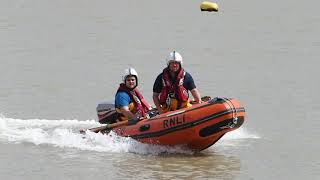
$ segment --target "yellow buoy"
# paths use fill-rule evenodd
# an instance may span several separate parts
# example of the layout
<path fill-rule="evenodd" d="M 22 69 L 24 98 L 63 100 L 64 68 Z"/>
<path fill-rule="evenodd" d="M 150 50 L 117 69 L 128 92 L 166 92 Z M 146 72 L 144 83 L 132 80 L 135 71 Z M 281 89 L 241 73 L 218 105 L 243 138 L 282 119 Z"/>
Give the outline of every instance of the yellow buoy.
<path fill-rule="evenodd" d="M 218 4 L 211 2 L 205 1 L 201 3 L 200 7 L 201 11 L 207 11 L 211 12 L 213 11 L 217 12 L 218 10 Z"/>

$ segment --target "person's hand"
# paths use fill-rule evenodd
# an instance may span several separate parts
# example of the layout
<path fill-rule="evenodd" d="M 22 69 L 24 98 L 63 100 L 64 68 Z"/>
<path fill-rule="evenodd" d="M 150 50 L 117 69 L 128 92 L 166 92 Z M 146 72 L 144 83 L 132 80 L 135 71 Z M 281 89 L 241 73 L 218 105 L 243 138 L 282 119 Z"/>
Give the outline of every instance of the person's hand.
<path fill-rule="evenodd" d="M 196 100 L 190 101 L 190 104 L 199 104 L 203 102 L 201 99 L 197 101 Z"/>

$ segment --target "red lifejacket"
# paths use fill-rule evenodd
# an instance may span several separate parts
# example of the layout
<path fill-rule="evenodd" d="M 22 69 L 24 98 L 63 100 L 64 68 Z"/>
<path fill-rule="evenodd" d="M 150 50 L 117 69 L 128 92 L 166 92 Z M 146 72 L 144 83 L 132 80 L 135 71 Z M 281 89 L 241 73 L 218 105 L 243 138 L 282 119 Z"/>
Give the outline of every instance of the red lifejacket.
<path fill-rule="evenodd" d="M 131 90 L 123 83 L 121 83 L 117 91 L 117 93 L 120 92 L 125 92 L 130 95 L 131 100 L 134 104 L 134 108 L 132 112 L 134 114 L 138 113 L 144 117 L 145 117 L 147 112 L 151 109 L 151 105 L 147 102 L 137 88 L 135 88 L 132 90 Z"/>
<path fill-rule="evenodd" d="M 181 68 L 176 77 L 174 84 L 172 84 L 169 78 L 169 70 L 170 69 L 166 68 L 163 70 L 162 81 L 163 86 L 160 96 L 160 102 L 161 104 L 165 104 L 169 94 L 172 93 L 174 93 L 175 98 L 179 101 L 187 101 L 189 97 L 188 92 L 184 86 L 183 85 L 184 81 L 184 77 L 186 73 L 183 68 Z"/>

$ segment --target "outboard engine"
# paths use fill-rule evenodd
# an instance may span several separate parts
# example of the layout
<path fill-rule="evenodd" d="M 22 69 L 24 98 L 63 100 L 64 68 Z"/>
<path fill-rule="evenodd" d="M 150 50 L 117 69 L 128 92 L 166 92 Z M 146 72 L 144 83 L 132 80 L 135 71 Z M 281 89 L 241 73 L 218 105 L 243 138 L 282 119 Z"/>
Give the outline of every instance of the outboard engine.
<path fill-rule="evenodd" d="M 109 124 L 117 122 L 118 116 L 118 114 L 115 109 L 114 104 L 105 102 L 103 102 L 98 104 L 96 109 L 99 122 L 99 123 L 104 124 Z"/>

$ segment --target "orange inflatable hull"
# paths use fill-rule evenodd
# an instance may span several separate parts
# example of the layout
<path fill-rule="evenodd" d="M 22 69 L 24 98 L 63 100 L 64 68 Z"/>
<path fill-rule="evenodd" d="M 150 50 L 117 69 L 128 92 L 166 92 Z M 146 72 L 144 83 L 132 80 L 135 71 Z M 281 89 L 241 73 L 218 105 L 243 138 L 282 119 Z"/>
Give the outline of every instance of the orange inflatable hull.
<path fill-rule="evenodd" d="M 192 150 L 199 151 L 206 149 L 215 143 L 226 133 L 234 130 L 240 127 L 244 123 L 245 117 L 245 110 L 236 99 L 220 98 L 215 98 L 203 103 L 194 105 L 190 108 L 181 109 L 176 111 L 172 111 L 149 119 L 144 119 L 134 124 L 115 128 L 112 130 L 121 136 L 133 138 L 143 143 L 166 145 L 172 146 L 177 145 L 185 145 Z"/>

